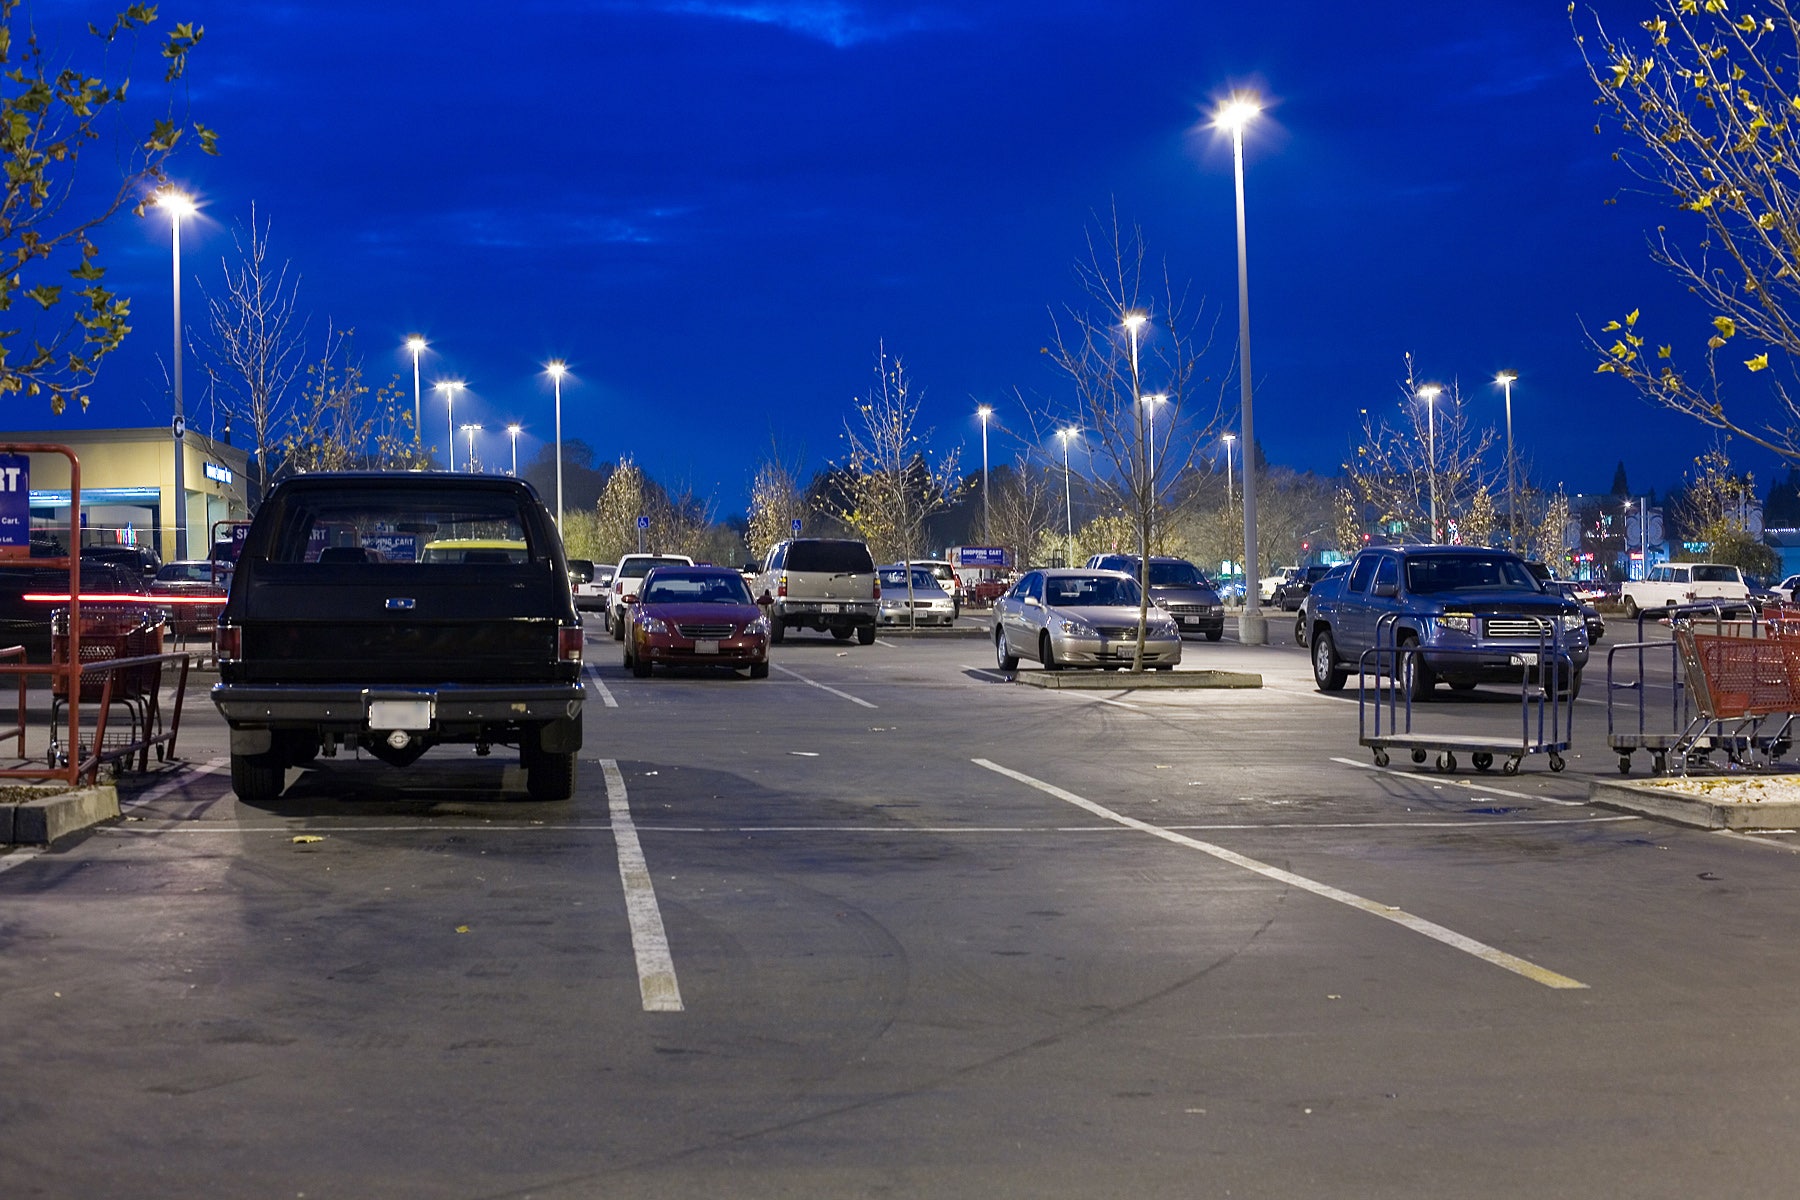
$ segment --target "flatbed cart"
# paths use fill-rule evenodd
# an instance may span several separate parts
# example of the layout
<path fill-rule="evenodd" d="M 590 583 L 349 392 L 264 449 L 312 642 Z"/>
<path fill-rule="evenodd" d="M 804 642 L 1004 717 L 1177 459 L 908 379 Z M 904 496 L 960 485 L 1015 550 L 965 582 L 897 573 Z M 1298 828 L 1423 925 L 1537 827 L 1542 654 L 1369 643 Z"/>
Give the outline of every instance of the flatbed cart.
<path fill-rule="evenodd" d="M 1385 640 L 1378 625 L 1376 646 L 1360 655 L 1358 680 L 1359 744 L 1370 749 L 1376 766 L 1387 767 L 1391 751 L 1407 750 L 1415 764 L 1423 764 L 1435 752 L 1437 770 L 1449 774 L 1458 768 L 1457 754 L 1466 752 L 1477 771 L 1487 771 L 1501 758 L 1503 774 L 1515 775 L 1525 757 L 1544 753 L 1553 773 L 1566 767 L 1564 752 L 1570 748 L 1573 711 L 1573 661 L 1556 634 L 1544 633 L 1535 652 L 1522 650 L 1511 655 L 1521 672 L 1518 736 L 1506 737 L 1429 732 L 1414 728 L 1414 704 L 1406 684 L 1416 657 L 1425 653 L 1416 643 L 1393 645 L 1391 627 Z M 1431 657 L 1440 664 L 1460 652 L 1433 648 Z M 1493 651 L 1470 651 L 1470 658 L 1491 661 Z"/>

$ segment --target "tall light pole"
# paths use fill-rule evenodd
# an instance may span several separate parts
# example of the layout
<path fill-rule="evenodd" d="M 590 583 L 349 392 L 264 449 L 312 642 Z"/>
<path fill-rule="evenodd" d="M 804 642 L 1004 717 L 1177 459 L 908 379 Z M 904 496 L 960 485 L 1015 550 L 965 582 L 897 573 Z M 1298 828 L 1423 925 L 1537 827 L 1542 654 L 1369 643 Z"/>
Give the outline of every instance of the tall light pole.
<path fill-rule="evenodd" d="M 468 441 L 468 468 L 471 472 L 475 471 L 477 465 L 475 451 L 475 433 L 482 429 L 481 424 L 471 423 L 466 423 L 461 427 L 467 435 Z"/>
<path fill-rule="evenodd" d="M 412 359 L 415 409 L 414 413 L 415 443 L 422 443 L 420 369 L 420 355 L 428 344 L 422 336 L 414 335 L 406 339 L 405 346 L 411 353 Z"/>
<path fill-rule="evenodd" d="M 1428 457 L 1427 472 L 1428 478 L 1430 541 L 1434 544 L 1439 542 L 1437 510 L 1435 444 L 1435 400 L 1441 392 L 1441 387 L 1432 383 L 1419 387 L 1416 394 L 1428 404 Z"/>
<path fill-rule="evenodd" d="M 553 360 L 546 365 L 546 371 L 552 377 L 555 400 L 555 425 L 554 430 L 557 526 L 560 538 L 563 530 L 563 458 L 561 444 L 561 415 L 560 385 L 567 368 L 563 360 Z"/>
<path fill-rule="evenodd" d="M 1140 447 L 1144 445 L 1144 427 L 1138 341 L 1139 331 L 1148 319 L 1147 314 L 1133 311 L 1125 311 L 1121 322 L 1127 331 L 1133 407 L 1138 424 Z M 1140 454 L 1139 463 L 1145 461 Z"/>
<path fill-rule="evenodd" d="M 1233 445 L 1236 439 L 1234 434 L 1226 433 L 1221 436 L 1226 448 L 1227 484 L 1228 521 L 1234 510 L 1233 494 L 1232 453 Z"/>
<path fill-rule="evenodd" d="M 455 394 L 464 388 L 464 382 L 457 380 L 446 380 L 434 383 L 434 390 L 445 397 L 447 406 L 448 447 L 447 445 L 448 470 L 454 473 L 454 435 L 456 430 L 453 411 Z"/>
<path fill-rule="evenodd" d="M 1497 374 L 1496 381 L 1502 385 L 1505 393 L 1507 488 L 1509 523 L 1509 539 L 1508 548 L 1516 553 L 1518 540 L 1516 518 L 1515 461 L 1510 394 L 1512 383 L 1518 378 L 1514 372 L 1507 370 Z"/>
<path fill-rule="evenodd" d="M 177 559 L 188 559 L 188 509 L 185 491 L 185 453 L 184 449 L 185 421 L 182 384 L 183 334 L 181 303 L 180 227 L 182 218 L 194 214 L 197 207 L 191 196 L 169 188 L 158 195 L 157 206 L 170 213 L 172 234 L 173 347 L 173 421 L 171 426 L 174 452 L 174 469 L 173 473 L 175 553 Z"/>
<path fill-rule="evenodd" d="M 1072 510 L 1072 488 L 1069 455 L 1069 443 L 1079 432 L 1077 428 L 1070 427 L 1058 431 L 1058 438 L 1062 443 L 1063 455 L 1065 463 L 1065 490 L 1067 533 L 1067 552 L 1066 565 L 1073 567 L 1074 560 Z"/>
<path fill-rule="evenodd" d="M 517 423 L 512 423 L 505 427 L 511 439 L 511 473 L 515 478 L 517 475 L 517 439 L 523 427 Z"/>
<path fill-rule="evenodd" d="M 1246 447 L 1244 466 L 1245 607 L 1239 618 L 1239 643 L 1258 646 L 1267 642 L 1267 624 L 1261 611 L 1257 543 L 1251 360 L 1248 291 L 1246 217 L 1243 154 L 1243 129 L 1261 110 L 1259 103 L 1240 95 L 1224 106 L 1215 117 L 1215 126 L 1231 130 L 1233 142 L 1235 186 L 1239 308 L 1241 435 Z"/>
<path fill-rule="evenodd" d="M 977 411 L 982 423 L 982 471 L 983 519 L 983 544 L 992 545 L 989 480 L 988 439 L 988 424 L 993 410 L 987 405 L 980 405 Z"/>

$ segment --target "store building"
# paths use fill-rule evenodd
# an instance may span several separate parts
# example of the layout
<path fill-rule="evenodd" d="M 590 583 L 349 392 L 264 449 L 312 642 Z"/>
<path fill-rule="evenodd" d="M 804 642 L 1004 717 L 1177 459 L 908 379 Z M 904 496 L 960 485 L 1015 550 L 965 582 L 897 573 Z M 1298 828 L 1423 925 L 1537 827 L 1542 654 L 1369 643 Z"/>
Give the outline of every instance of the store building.
<path fill-rule="evenodd" d="M 207 557 L 214 522 L 248 518 L 248 453 L 189 429 L 178 444 L 169 427 L 131 429 L 0 431 L 0 444 L 51 444 L 69 447 L 80 465 L 80 536 L 83 545 L 129 544 L 148 545 L 167 561 L 177 557 L 176 514 L 186 510 L 188 558 Z M 70 462 L 60 454 L 31 454 L 30 509 L 32 530 L 65 537 L 71 521 Z M 178 445 L 183 456 L 183 496 L 175 495 L 175 453 Z"/>

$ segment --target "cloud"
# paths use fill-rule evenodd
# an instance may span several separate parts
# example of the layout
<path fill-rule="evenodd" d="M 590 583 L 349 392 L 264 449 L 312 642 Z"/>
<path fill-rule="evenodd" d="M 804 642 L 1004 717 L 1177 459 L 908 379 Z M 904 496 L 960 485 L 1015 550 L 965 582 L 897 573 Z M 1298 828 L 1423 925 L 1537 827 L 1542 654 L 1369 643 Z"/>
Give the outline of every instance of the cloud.
<path fill-rule="evenodd" d="M 953 8 L 922 5 L 908 8 L 896 5 L 882 12 L 851 0 L 622 0 L 612 7 L 773 26 L 841 48 L 933 30 L 963 28 L 969 24 L 967 17 Z"/>

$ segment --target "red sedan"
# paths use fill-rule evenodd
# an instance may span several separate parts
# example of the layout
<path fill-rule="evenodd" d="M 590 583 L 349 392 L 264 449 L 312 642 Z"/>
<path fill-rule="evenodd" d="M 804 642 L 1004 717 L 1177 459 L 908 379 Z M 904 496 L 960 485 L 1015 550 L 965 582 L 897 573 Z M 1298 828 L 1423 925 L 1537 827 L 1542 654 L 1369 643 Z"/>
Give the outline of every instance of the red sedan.
<path fill-rule="evenodd" d="M 639 679 L 650 675 L 654 664 L 748 668 L 751 679 L 768 677 L 770 628 L 766 613 L 754 601 L 739 572 L 728 568 L 689 566 L 657 566 L 646 576 L 631 611 L 624 638 L 624 663 Z"/>

